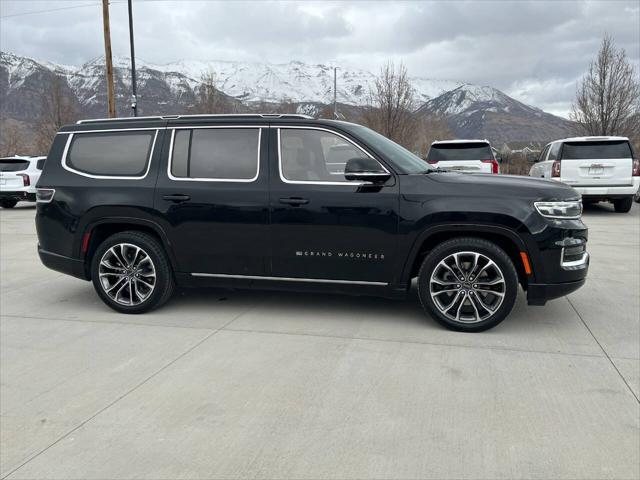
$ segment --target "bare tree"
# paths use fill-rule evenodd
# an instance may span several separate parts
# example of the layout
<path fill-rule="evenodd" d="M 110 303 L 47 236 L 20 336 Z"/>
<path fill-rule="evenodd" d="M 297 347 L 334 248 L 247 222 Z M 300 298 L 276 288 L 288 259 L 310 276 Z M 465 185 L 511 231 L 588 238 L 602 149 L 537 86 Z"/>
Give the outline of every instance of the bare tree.
<path fill-rule="evenodd" d="M 0 131 L 0 157 L 4 157 L 19 154 L 25 154 L 26 144 L 20 128 L 15 124 L 7 124 L 4 120 Z"/>
<path fill-rule="evenodd" d="M 225 94 L 217 88 L 217 78 L 214 72 L 209 71 L 203 74 L 200 80 L 201 84 L 196 91 L 196 101 L 189 109 L 190 113 L 197 114 L 216 114 L 235 113 L 235 109 L 233 101 Z"/>
<path fill-rule="evenodd" d="M 70 93 L 63 79 L 55 74 L 51 79 L 50 83 L 44 90 L 41 95 L 41 104 L 40 115 L 36 121 L 35 130 L 35 143 L 39 152 L 43 154 L 47 153 L 58 130 L 64 125 L 74 123 L 79 117 L 79 112 L 75 100 Z"/>
<path fill-rule="evenodd" d="M 637 74 L 627 58 L 625 50 L 616 48 L 611 37 L 607 33 L 602 41 L 600 49 L 595 60 L 591 62 L 588 70 L 577 89 L 576 97 L 570 116 L 577 123 L 581 133 L 589 135 L 628 135 L 636 133 L 640 127 L 640 85 Z"/>
<path fill-rule="evenodd" d="M 369 102 L 363 115 L 364 124 L 402 145 L 407 146 L 412 142 L 417 128 L 415 118 L 413 114 L 414 106 L 414 90 L 405 67 L 402 63 L 397 67 L 390 61 L 381 70 L 370 93 Z"/>

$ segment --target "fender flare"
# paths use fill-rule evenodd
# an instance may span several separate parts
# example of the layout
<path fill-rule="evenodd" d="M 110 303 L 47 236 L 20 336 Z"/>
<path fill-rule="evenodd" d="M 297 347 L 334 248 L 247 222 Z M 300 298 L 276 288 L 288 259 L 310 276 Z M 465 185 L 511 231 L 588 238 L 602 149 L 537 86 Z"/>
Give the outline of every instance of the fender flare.
<path fill-rule="evenodd" d="M 420 232 L 414 241 L 409 254 L 401 272 L 400 283 L 408 285 L 411 280 L 410 276 L 413 265 L 425 241 L 434 235 L 444 232 L 450 233 L 461 232 L 472 232 L 496 234 L 509 239 L 517 246 L 520 251 L 526 252 L 531 260 L 531 256 L 529 250 L 525 242 L 517 232 L 511 228 L 499 225 L 478 223 L 460 224 L 455 223 L 453 224 L 440 224 L 429 227 Z M 532 276 L 535 280 L 535 268 L 532 264 Z"/>

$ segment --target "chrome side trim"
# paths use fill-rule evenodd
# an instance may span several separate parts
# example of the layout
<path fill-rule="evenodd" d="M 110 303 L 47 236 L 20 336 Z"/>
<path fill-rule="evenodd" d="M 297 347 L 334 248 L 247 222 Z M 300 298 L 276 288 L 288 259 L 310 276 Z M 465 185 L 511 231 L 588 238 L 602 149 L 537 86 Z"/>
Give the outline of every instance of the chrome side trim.
<path fill-rule="evenodd" d="M 174 181 L 185 181 L 208 182 L 221 182 L 244 183 L 250 183 L 254 182 L 258 179 L 260 172 L 260 158 L 262 127 L 260 126 L 233 126 L 226 125 L 222 126 L 210 126 L 190 127 L 188 126 L 172 128 L 169 152 L 168 153 L 167 172 L 168 178 Z M 258 149 L 256 174 L 251 179 L 235 179 L 213 178 L 176 177 L 172 175 L 171 170 L 173 159 L 173 153 L 176 130 L 191 130 L 195 128 L 208 129 L 232 129 L 241 128 L 254 129 L 258 130 Z"/>
<path fill-rule="evenodd" d="M 66 170 L 77 175 L 95 179 L 135 180 L 139 180 L 143 179 L 148 175 L 150 168 L 157 141 L 158 134 L 160 129 L 156 128 L 151 129 L 121 129 L 106 130 L 104 131 L 109 132 L 147 130 L 155 130 L 155 133 L 147 162 L 146 169 L 143 175 L 139 176 L 125 176 L 99 175 L 91 174 L 77 170 L 67 165 L 67 157 L 72 140 L 74 136 L 79 133 L 101 133 L 97 131 L 77 132 L 70 133 L 63 152 L 61 165 Z"/>
<path fill-rule="evenodd" d="M 366 182 L 349 181 L 343 182 L 315 181 L 302 181 L 290 180 L 285 177 L 283 172 L 282 163 L 281 129 L 296 129 L 315 130 L 326 131 L 342 138 L 347 142 L 361 151 L 370 158 L 376 160 L 386 173 L 391 174 L 377 159 L 361 146 L 342 134 L 334 130 L 326 128 L 310 126 L 278 125 L 277 127 L 271 126 L 271 128 L 277 128 L 278 154 L 278 168 L 281 181 L 288 184 L 300 184 L 323 185 L 351 186 L 358 185 L 365 185 Z"/>
<path fill-rule="evenodd" d="M 88 130 L 66 131 L 60 131 L 55 134 L 57 135 L 73 134 L 94 133 L 119 132 L 122 131 L 134 131 L 157 130 L 165 129 L 164 125 L 163 127 L 150 127 L 128 128 L 116 128 L 102 129 Z"/>
<path fill-rule="evenodd" d="M 259 280 L 282 281 L 313 283 L 345 284 L 369 285 L 376 286 L 388 286 L 387 282 L 356 281 L 344 280 L 322 279 L 303 278 L 291 277 L 256 276 L 248 275 L 221 274 L 199 273 L 191 273 L 192 276 L 197 277 L 204 277 L 225 278 L 236 279 Z"/>

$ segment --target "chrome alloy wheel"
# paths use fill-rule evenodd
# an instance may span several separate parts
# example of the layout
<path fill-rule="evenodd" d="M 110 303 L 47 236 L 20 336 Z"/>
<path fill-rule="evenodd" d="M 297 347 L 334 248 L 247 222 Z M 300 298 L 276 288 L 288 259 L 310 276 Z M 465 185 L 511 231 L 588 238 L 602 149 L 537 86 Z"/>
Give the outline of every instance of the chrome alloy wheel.
<path fill-rule="evenodd" d="M 503 273 L 495 262 L 486 256 L 476 252 L 464 251 L 450 254 L 437 264 L 432 273 L 429 284 L 429 290 L 431 298 L 434 304 L 443 315 L 454 321 L 464 323 L 476 323 L 486 320 L 494 314 L 502 304 L 506 293 L 506 283 Z"/>
<path fill-rule="evenodd" d="M 156 285 L 156 273 L 154 264 L 149 255 L 142 249 L 135 245 L 127 243 L 121 243 L 113 246 L 106 251 L 99 262 L 99 279 L 104 292 L 116 303 L 127 306 L 133 306 L 140 305 L 150 297 Z"/>

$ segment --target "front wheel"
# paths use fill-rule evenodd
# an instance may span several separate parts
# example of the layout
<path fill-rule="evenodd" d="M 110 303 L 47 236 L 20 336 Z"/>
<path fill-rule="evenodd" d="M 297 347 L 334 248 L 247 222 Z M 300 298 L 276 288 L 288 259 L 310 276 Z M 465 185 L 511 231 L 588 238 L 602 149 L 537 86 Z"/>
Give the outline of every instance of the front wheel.
<path fill-rule="evenodd" d="M 516 270 L 509 256 L 499 247 L 493 243 L 479 238 L 466 237 L 449 240 L 439 245 L 426 256 L 419 273 L 418 281 L 419 295 L 422 307 L 440 323 L 450 329 L 459 331 L 476 332 L 486 330 L 499 324 L 512 310 L 517 295 L 518 281 Z"/>
<path fill-rule="evenodd" d="M 104 303 L 118 312 L 135 314 L 144 313 L 160 306 L 170 298 L 174 288 L 174 282 L 171 267 L 163 247 L 153 236 L 137 231 L 125 231 L 111 236 L 101 243 L 93 256 L 91 271 L 94 288 Z"/>
<path fill-rule="evenodd" d="M 614 208 L 616 212 L 621 213 L 626 213 L 630 211 L 633 203 L 633 197 L 630 196 L 625 198 L 614 200 Z"/>

